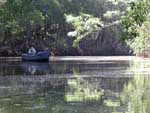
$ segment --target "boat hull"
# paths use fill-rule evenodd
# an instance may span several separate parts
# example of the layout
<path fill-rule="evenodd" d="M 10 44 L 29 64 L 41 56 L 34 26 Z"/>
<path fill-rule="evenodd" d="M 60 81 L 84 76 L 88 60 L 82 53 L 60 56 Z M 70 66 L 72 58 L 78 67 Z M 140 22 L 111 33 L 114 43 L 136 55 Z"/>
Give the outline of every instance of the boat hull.
<path fill-rule="evenodd" d="M 49 52 L 38 52 L 37 54 L 33 55 L 27 54 L 23 54 L 22 56 L 22 60 L 25 61 L 49 61 Z"/>

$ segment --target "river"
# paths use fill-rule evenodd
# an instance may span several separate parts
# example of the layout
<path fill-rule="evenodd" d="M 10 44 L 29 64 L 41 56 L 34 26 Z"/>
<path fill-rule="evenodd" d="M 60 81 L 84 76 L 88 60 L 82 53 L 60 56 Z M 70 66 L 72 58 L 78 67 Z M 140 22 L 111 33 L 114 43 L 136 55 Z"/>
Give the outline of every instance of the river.
<path fill-rule="evenodd" d="M 150 111 L 150 73 L 150 60 L 142 58 L 134 57 L 98 57 L 51 57 L 49 63 L 43 62 L 24 62 L 20 61 L 20 58 L 0 58 L 0 113 L 149 113 Z"/>

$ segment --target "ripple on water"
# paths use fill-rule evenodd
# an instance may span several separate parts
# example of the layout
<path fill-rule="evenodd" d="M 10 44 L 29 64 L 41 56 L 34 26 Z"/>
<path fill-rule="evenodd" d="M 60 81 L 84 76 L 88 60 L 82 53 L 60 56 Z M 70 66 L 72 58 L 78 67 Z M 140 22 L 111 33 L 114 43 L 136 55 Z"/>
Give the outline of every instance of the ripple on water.
<path fill-rule="evenodd" d="M 0 101 L 11 101 L 13 99 L 9 98 L 2 98 L 4 99 L 0 99 Z"/>
<path fill-rule="evenodd" d="M 48 107 L 45 105 L 35 105 L 31 107 L 23 107 L 23 109 L 30 110 L 42 109 L 46 109 Z"/>

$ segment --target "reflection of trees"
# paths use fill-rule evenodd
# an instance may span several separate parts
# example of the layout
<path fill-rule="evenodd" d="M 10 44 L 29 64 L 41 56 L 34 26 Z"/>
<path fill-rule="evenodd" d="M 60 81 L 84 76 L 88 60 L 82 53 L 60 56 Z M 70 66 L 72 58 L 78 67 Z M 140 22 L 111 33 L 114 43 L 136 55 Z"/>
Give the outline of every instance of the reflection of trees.
<path fill-rule="evenodd" d="M 16 75 L 16 73 L 21 74 L 24 72 L 20 69 L 22 68 L 18 66 L 18 62 L 4 61 L 0 61 L 0 75 L 4 75 L 2 76 L 7 75 L 11 75 L 9 74 L 14 75 Z"/>
<path fill-rule="evenodd" d="M 104 77 L 94 77 L 91 75 L 97 74 L 101 74 L 102 71 L 108 71 L 107 64 L 106 66 L 99 64 L 91 64 L 89 65 L 80 63 L 58 62 L 52 62 L 46 66 L 52 75 L 48 76 L 18 76 L 13 78 L 12 76 L 7 78 L 3 77 L 1 78 L 0 85 L 4 85 L 11 86 L 12 89 L 7 89 L 7 91 L 1 90 L 0 93 L 4 93 L 4 97 L 0 98 L 0 109 L 2 108 L 4 110 L 3 113 L 21 113 L 31 113 L 29 112 L 36 113 L 92 113 L 110 113 L 115 112 L 119 113 L 123 111 L 124 106 L 121 105 L 120 100 L 120 94 L 125 83 L 129 80 L 125 78 L 118 78 L 120 77 L 112 78 L 107 76 L 103 78 Z M 43 73 L 50 73 L 47 70 L 43 71 L 41 63 L 40 66 L 36 67 L 37 71 Z M 5 100 L 5 94 L 9 94 L 9 98 Z M 113 65 L 116 69 L 120 70 L 119 66 Z M 66 74 L 65 78 L 61 77 Z M 83 76 L 82 74 L 90 76 Z M 112 65 L 109 65 L 111 69 Z M 43 63 L 43 67 L 45 67 L 44 65 Z"/>
<path fill-rule="evenodd" d="M 74 78 L 75 79 L 68 79 L 68 85 L 69 85 L 68 89 L 69 89 L 65 97 L 67 102 L 82 102 L 90 100 L 89 101 L 99 100 L 101 99 L 101 95 L 103 94 L 102 90 L 99 87 L 99 83 L 95 81 L 96 82 L 89 83 L 91 82 L 83 78 L 82 79 L 80 75 L 79 77 L 79 73 L 78 75 L 79 71 L 78 68 L 74 68 L 73 70 L 74 76 L 73 74 Z"/>
<path fill-rule="evenodd" d="M 149 74 L 145 74 L 144 70 L 147 71 L 146 69 L 148 69 L 148 65 L 147 64 L 149 63 L 144 62 L 140 62 L 138 63 L 134 63 L 134 66 L 133 64 L 132 69 L 134 69 L 134 71 L 135 75 L 133 79 L 129 81 L 129 83 L 125 86 L 124 91 L 122 97 L 122 99 L 123 101 L 128 103 L 128 111 L 131 113 L 149 113 L 150 111 L 150 76 Z"/>
<path fill-rule="evenodd" d="M 0 91 L 4 92 L 4 90 L 7 95 L 8 93 L 10 94 L 5 96 L 4 94 L 0 96 L 0 113 L 20 113 L 47 113 L 52 111 L 52 109 L 53 109 L 57 110 L 61 108 L 56 108 L 63 105 L 64 103 L 64 87 L 61 86 L 53 87 L 47 82 L 44 86 L 38 82 L 39 83 L 33 84 L 29 84 L 31 85 L 24 84 L 24 86 L 17 85 L 17 84 L 13 86 L 9 89 L 7 89 L 7 88 Z M 32 90 L 32 92 L 27 92 L 30 90 Z"/>

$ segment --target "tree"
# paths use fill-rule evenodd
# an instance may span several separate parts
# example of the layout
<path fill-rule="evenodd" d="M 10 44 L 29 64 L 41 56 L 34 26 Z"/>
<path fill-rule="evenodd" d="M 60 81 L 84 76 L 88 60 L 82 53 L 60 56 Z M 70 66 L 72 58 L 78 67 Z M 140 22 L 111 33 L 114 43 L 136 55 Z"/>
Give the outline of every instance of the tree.
<path fill-rule="evenodd" d="M 76 30 L 75 31 L 69 32 L 68 35 L 75 37 L 74 44 L 73 42 L 73 47 L 79 47 L 80 41 L 86 37 L 95 37 L 95 36 L 98 32 L 100 29 L 100 25 L 101 27 L 102 23 L 99 18 L 94 17 L 91 15 L 81 13 L 80 16 L 66 15 L 66 21 L 74 27 L 72 28 Z"/>
<path fill-rule="evenodd" d="M 34 44 L 41 47 L 37 47 L 41 49 L 45 48 L 54 49 L 60 52 L 65 51 L 69 51 L 74 48 L 71 47 L 74 41 L 73 47 L 78 47 L 80 42 L 89 38 L 99 38 L 101 34 L 97 32 L 101 31 L 102 23 L 108 28 L 115 26 L 120 17 L 125 9 L 125 5 L 122 1 L 117 2 L 113 0 L 20 0 L 5 0 L 5 2 L 0 2 L 0 35 L 2 31 L 1 39 L 3 38 L 2 42 L 0 45 L 4 43 L 11 48 L 16 46 L 15 42 L 14 40 L 18 39 L 22 41 L 22 45 L 30 45 L 25 42 L 33 42 L 37 44 Z M 67 33 L 74 30 L 78 33 L 75 38 L 68 38 Z M 120 32 L 120 28 L 112 29 L 113 33 L 117 34 Z M 73 20 L 67 23 L 65 18 L 72 18 Z M 109 14 L 109 18 L 107 18 L 107 14 Z M 29 48 L 25 46 L 21 48 Z M 74 25 L 78 23 L 80 25 Z M 7 41 L 11 40 L 11 42 Z M 118 35 L 115 36 L 118 37 Z"/>
<path fill-rule="evenodd" d="M 0 15 L 1 13 L 0 18 L 1 20 L 0 25 L 0 29 L 2 29 L 5 33 L 5 40 L 6 40 L 13 37 L 13 34 L 16 37 L 21 33 L 25 31 L 29 30 L 29 26 L 33 26 L 37 24 L 37 23 L 42 24 L 43 24 L 44 16 L 43 18 L 42 12 L 35 8 L 37 7 L 34 6 L 34 2 L 30 0 L 20 0 L 22 1 L 16 0 L 8 0 L 1 6 Z"/>
<path fill-rule="evenodd" d="M 150 50 L 149 44 L 148 44 L 150 41 L 149 39 L 150 37 L 149 29 L 150 25 L 149 13 L 150 15 L 150 1 L 148 0 L 138 0 L 134 2 L 131 2 L 129 5 L 130 7 L 127 14 L 123 19 L 122 22 L 123 22 L 125 35 L 124 38 L 132 48 L 134 50 L 135 54 L 140 55 L 149 56 Z"/>

